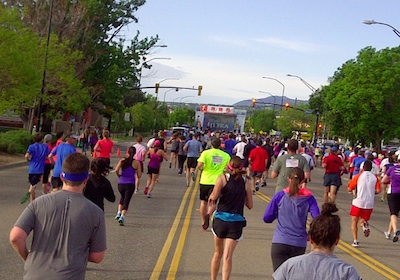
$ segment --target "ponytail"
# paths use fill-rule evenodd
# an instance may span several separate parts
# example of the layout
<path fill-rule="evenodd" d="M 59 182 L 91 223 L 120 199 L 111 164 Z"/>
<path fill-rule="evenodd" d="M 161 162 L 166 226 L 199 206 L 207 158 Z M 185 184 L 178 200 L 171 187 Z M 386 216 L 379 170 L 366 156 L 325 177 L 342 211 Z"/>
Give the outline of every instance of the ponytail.
<path fill-rule="evenodd" d="M 289 195 L 290 197 L 295 195 L 299 193 L 300 188 L 300 184 L 301 184 L 305 177 L 304 172 L 301 168 L 297 167 L 296 167 L 292 169 L 292 170 L 289 177 L 291 180 L 290 179 L 289 190 Z"/>

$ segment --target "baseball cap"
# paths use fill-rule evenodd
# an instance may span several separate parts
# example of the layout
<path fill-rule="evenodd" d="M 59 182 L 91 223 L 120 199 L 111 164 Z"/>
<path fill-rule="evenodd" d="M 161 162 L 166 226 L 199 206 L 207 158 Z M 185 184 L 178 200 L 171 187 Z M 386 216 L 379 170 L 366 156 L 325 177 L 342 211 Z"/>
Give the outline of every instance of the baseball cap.
<path fill-rule="evenodd" d="M 68 138 L 77 139 L 75 140 L 79 139 L 79 136 L 75 134 L 70 134 L 66 136 L 67 140 Z"/>
<path fill-rule="evenodd" d="M 44 137 L 44 141 L 45 143 L 49 141 L 52 141 L 52 135 L 50 134 L 46 134 Z"/>
<path fill-rule="evenodd" d="M 161 146 L 161 142 L 159 140 L 155 140 L 154 145 L 154 147 L 160 147 Z"/>
<path fill-rule="evenodd" d="M 338 150 L 337 146 L 332 146 L 331 149 L 332 152 L 337 152 Z"/>

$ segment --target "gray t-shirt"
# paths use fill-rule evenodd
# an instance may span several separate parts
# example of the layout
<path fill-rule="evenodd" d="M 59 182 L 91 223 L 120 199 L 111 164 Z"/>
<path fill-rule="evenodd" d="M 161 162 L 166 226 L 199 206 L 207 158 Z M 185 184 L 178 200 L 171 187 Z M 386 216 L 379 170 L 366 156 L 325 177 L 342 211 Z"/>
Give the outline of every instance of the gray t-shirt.
<path fill-rule="evenodd" d="M 318 252 L 312 252 L 308 254 L 290 258 L 281 265 L 273 274 L 273 279 L 278 280 L 290 279 L 291 280 L 318 279 L 356 280 L 360 280 L 361 278 L 355 268 L 351 265 L 336 257 L 337 256 Z"/>
<path fill-rule="evenodd" d="M 187 148 L 187 157 L 191 157 L 198 158 L 200 155 L 200 151 L 201 153 L 202 146 L 201 142 L 195 139 L 191 139 L 193 140 L 189 140 L 186 144 Z"/>
<path fill-rule="evenodd" d="M 303 156 L 299 154 L 284 154 L 286 155 L 279 156 L 273 166 L 272 171 L 279 173 L 275 192 L 281 191 L 289 185 L 287 179 L 290 175 L 292 168 L 297 167 L 301 168 L 305 172 L 309 172 L 310 170 L 307 160 Z"/>
<path fill-rule="evenodd" d="M 62 190 L 55 193 L 41 196 L 37 198 L 31 203 L 26 208 L 18 219 L 15 225 L 24 230 L 28 235 L 33 229 L 33 237 L 30 252 L 25 263 L 23 279 L 84 279 L 89 252 L 103 252 L 106 248 L 106 236 L 104 214 L 100 208 L 80 194 Z"/>

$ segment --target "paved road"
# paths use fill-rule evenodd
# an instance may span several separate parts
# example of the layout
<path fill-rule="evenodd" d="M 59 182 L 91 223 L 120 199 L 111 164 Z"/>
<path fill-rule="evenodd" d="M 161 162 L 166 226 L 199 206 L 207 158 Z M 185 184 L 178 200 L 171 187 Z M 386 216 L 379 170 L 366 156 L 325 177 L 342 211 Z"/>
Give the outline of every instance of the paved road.
<path fill-rule="evenodd" d="M 100 265 L 89 264 L 85 279 L 208 279 L 213 248 L 212 232 L 201 230 L 199 213 L 198 186 L 194 183 L 187 189 L 184 177 L 177 175 L 177 169 L 168 169 L 168 164 L 164 162 L 159 181 L 153 192 L 153 198 L 149 199 L 141 192 L 133 197 L 126 219 L 126 224 L 123 228 L 114 220 L 117 204 L 105 202 L 105 212 L 108 247 L 104 261 Z M 335 252 L 338 257 L 354 264 L 364 279 L 400 279 L 400 270 L 398 264 L 399 244 L 384 239 L 383 232 L 387 228 L 388 218 L 387 204 L 380 204 L 379 197 L 376 197 L 376 204 L 371 221 L 371 233 L 369 238 L 360 236 L 361 247 L 356 249 L 348 245 L 352 242 L 349 212 L 352 197 L 344 189 L 339 191 L 337 202 L 340 209 L 339 214 L 342 220 L 342 239 Z M 254 209 L 244 211 L 248 222 L 244 232 L 244 240 L 239 243 L 234 254 L 232 279 L 271 279 L 272 269 L 270 257 L 270 246 L 275 224 L 266 224 L 261 220 L 268 202 L 273 195 L 276 180 L 269 179 L 267 187 L 260 190 L 254 198 Z M 22 277 L 23 263 L 9 245 L 8 234 L 15 221 L 26 205 L 19 204 L 19 199 L 27 191 L 27 165 L 0 170 L 0 279 L 18 279 Z M 312 174 L 312 182 L 308 185 L 322 205 L 322 169 L 318 168 Z M 117 176 L 110 173 L 109 177 L 118 199 Z M 145 173 L 142 182 L 142 190 L 147 177 Z M 118 158 L 114 157 L 111 164 L 115 166 Z"/>

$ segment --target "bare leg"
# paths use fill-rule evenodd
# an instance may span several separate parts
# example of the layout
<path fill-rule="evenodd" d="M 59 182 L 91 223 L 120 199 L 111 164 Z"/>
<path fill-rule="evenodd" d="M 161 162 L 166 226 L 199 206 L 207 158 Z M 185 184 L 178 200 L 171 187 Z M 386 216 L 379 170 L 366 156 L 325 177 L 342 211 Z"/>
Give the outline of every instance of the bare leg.
<path fill-rule="evenodd" d="M 29 191 L 30 193 L 30 202 L 32 202 L 35 198 L 35 188 L 36 190 L 35 186 L 30 185 Z"/>
<path fill-rule="evenodd" d="M 337 187 L 335 186 L 330 186 L 330 198 L 332 203 L 335 203 L 336 197 L 336 193 Z"/>
<path fill-rule="evenodd" d="M 324 195 L 323 199 L 324 203 L 327 203 L 329 200 L 328 193 L 329 195 L 329 186 L 327 187 L 326 185 L 324 188 Z"/>
<path fill-rule="evenodd" d="M 353 240 L 357 240 L 358 223 L 359 218 L 354 216 L 351 216 L 352 220 L 351 224 L 351 228 L 353 237 Z"/>
<path fill-rule="evenodd" d="M 223 251 L 223 260 L 222 279 L 225 280 L 229 280 L 231 274 L 232 268 L 232 264 L 233 254 L 236 247 L 238 243 L 237 241 L 229 238 L 228 237 L 225 241 L 225 245 Z"/>
<path fill-rule="evenodd" d="M 159 176 L 159 174 L 152 174 L 152 177 L 151 182 L 149 186 L 148 194 L 150 194 L 152 191 Z"/>
<path fill-rule="evenodd" d="M 205 216 L 207 215 L 208 211 L 208 202 L 206 201 L 201 200 L 200 202 L 200 206 L 199 210 L 201 218 L 202 225 L 205 224 Z"/>
<path fill-rule="evenodd" d="M 216 280 L 217 278 L 218 273 L 220 265 L 221 259 L 223 255 L 224 246 L 223 242 L 224 240 L 215 236 L 214 237 L 215 250 L 214 253 L 211 263 L 211 278 L 212 280 Z"/>

